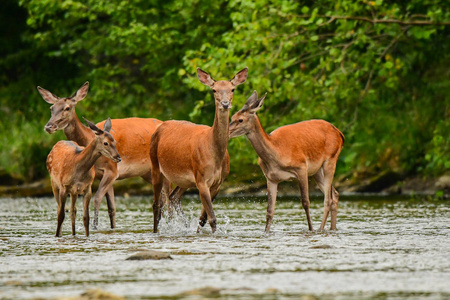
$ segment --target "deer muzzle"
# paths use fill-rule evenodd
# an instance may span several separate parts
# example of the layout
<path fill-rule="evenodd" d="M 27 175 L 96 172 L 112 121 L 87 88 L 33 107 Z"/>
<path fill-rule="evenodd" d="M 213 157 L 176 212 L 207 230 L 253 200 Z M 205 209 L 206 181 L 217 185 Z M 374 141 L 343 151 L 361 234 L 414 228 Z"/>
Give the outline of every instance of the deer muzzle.
<path fill-rule="evenodd" d="M 44 128 L 44 129 L 47 133 L 52 134 L 57 130 L 57 126 L 55 124 L 51 123 L 47 123 Z"/>
<path fill-rule="evenodd" d="M 226 100 L 227 101 L 221 101 L 221 104 L 224 109 L 228 109 L 232 106 L 231 105 L 230 101 Z"/>

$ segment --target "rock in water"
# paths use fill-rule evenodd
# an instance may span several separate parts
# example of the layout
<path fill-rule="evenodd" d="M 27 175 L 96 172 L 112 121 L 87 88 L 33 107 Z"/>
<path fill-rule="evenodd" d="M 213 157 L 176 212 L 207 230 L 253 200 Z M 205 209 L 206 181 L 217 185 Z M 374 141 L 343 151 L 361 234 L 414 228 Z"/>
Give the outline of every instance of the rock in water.
<path fill-rule="evenodd" d="M 62 297 L 52 298 L 55 300 L 124 300 L 127 298 L 120 296 L 116 295 L 106 291 L 98 289 L 93 289 L 87 291 L 79 296 L 73 297 Z"/>
<path fill-rule="evenodd" d="M 145 251 L 141 251 L 127 258 L 126 260 L 151 260 L 172 259 L 172 257 L 167 253 L 159 251 L 151 250 L 147 250 Z"/>
<path fill-rule="evenodd" d="M 207 287 L 186 291 L 177 295 L 179 297 L 196 296 L 211 297 L 215 298 L 220 296 L 221 289 L 213 287 L 209 287 L 210 286 Z"/>
<path fill-rule="evenodd" d="M 334 247 L 329 245 L 328 245 L 324 244 L 326 245 L 317 245 L 309 247 L 309 249 L 331 249 Z"/>

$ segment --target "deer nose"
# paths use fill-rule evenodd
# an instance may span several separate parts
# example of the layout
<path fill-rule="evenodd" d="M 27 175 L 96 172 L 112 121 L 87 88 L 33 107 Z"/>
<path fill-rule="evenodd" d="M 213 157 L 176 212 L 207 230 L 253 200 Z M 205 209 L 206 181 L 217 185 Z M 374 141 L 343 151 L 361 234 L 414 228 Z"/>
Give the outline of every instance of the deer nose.
<path fill-rule="evenodd" d="M 121 158 L 118 154 L 115 158 L 115 159 L 117 163 L 121 162 Z"/>
<path fill-rule="evenodd" d="M 224 109 L 228 109 L 230 105 L 230 101 L 226 100 L 224 101 L 221 102 L 221 103 Z"/>
<path fill-rule="evenodd" d="M 55 124 L 51 124 L 47 123 L 44 128 L 45 131 L 49 133 L 51 133 L 55 131 L 56 130 L 56 126 Z"/>

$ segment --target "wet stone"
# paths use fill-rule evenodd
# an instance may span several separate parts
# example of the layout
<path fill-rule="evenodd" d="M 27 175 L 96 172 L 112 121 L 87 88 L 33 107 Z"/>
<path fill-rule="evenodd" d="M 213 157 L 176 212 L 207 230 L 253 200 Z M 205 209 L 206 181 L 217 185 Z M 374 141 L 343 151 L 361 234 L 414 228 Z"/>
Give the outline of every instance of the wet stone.
<path fill-rule="evenodd" d="M 195 289 L 184 292 L 178 295 L 179 296 L 195 296 L 212 297 L 216 297 L 220 296 L 221 290 L 221 289 L 213 287 L 208 287 L 210 286 L 202 288 L 196 289 Z"/>
<path fill-rule="evenodd" d="M 112 293 L 102 290 L 98 289 L 93 289 L 87 291 L 79 296 L 73 297 L 59 297 L 54 299 L 57 300 L 124 300 L 127 298 L 120 296 L 116 295 Z"/>
<path fill-rule="evenodd" d="M 331 249 L 334 247 L 330 245 L 317 245 L 309 247 L 311 249 Z"/>
<path fill-rule="evenodd" d="M 169 253 L 159 251 L 151 250 L 147 250 L 145 251 L 141 251 L 127 258 L 126 260 L 154 260 L 169 259 L 173 259 L 170 255 Z"/>

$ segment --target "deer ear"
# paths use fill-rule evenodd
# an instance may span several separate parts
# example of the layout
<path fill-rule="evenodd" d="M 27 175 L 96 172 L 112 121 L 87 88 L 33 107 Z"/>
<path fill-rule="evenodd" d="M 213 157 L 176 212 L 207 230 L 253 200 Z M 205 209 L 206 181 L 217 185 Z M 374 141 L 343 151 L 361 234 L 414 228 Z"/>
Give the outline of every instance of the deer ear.
<path fill-rule="evenodd" d="M 104 133 L 101 129 L 100 129 L 93 123 L 88 120 L 84 117 L 83 118 L 86 122 L 90 128 L 96 135 L 100 135 Z"/>
<path fill-rule="evenodd" d="M 243 112 L 249 110 L 252 106 L 254 102 L 258 100 L 256 89 L 247 100 L 242 109 L 241 108 L 241 112 Z"/>
<path fill-rule="evenodd" d="M 111 132 L 110 131 L 112 127 L 111 119 L 109 118 L 108 118 L 105 123 L 104 125 L 104 129 L 103 130 L 107 132 Z"/>
<path fill-rule="evenodd" d="M 89 83 L 87 80 L 83 85 L 83 86 L 78 89 L 70 98 L 71 98 L 75 101 L 78 102 L 84 99 L 86 96 L 88 92 L 89 87 Z"/>
<path fill-rule="evenodd" d="M 264 96 L 258 99 L 254 102 L 253 103 L 250 107 L 250 109 L 249 109 L 251 113 L 256 113 L 262 107 L 263 103 L 264 100 L 267 94 L 267 91 Z"/>
<path fill-rule="evenodd" d="M 208 73 L 204 71 L 199 68 L 197 68 L 197 73 L 199 81 L 204 84 L 212 88 L 215 82 L 215 81 Z"/>
<path fill-rule="evenodd" d="M 41 86 L 37 86 L 37 89 L 40 94 L 46 102 L 50 104 L 54 104 L 59 101 L 59 97 L 58 97 L 49 91 L 40 87 Z"/>
<path fill-rule="evenodd" d="M 248 69 L 247 67 L 237 73 L 232 80 L 230 80 L 231 83 L 235 86 L 236 86 L 243 83 L 247 79 L 248 73 Z"/>

